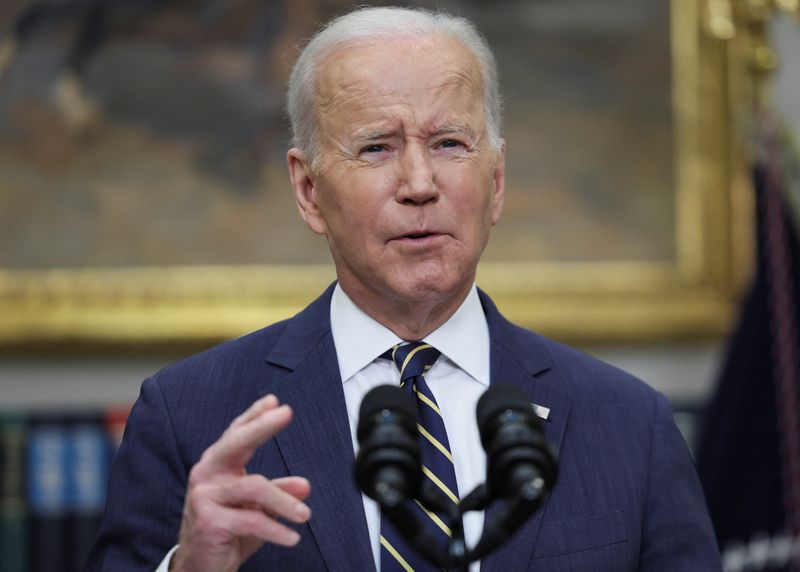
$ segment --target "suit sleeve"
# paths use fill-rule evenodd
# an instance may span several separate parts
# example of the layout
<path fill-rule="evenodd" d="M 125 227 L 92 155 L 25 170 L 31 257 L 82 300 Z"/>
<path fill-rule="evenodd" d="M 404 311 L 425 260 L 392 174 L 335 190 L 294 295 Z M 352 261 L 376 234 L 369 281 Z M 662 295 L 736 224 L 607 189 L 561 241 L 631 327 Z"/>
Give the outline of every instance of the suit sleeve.
<path fill-rule="evenodd" d="M 640 566 L 641 571 L 694 571 L 711 572 L 721 570 L 721 560 L 699 480 L 691 457 L 683 439 L 674 422 L 671 410 L 664 396 L 658 394 L 652 437 L 648 489 L 642 535 L 643 539 Z"/>
<path fill-rule="evenodd" d="M 111 471 L 106 509 L 99 533 L 85 569 L 89 572 L 105 570 L 122 571 L 153 571 L 177 542 L 183 507 L 188 470 L 183 462 L 164 397 L 156 379 L 150 378 L 143 383 L 140 396 L 133 408 L 126 427 L 124 437 Z"/>

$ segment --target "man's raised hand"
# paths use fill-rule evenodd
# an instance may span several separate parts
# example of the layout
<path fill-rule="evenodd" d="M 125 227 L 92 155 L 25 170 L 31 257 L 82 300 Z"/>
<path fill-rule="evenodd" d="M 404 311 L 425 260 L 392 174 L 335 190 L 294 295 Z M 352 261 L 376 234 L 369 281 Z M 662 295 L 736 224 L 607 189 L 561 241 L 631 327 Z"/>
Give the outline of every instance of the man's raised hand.
<path fill-rule="evenodd" d="M 179 539 L 179 548 L 172 558 L 170 570 L 199 572 L 208 571 L 234 571 L 265 542 L 288 546 L 294 546 L 301 538 L 297 532 L 278 522 L 278 518 L 297 523 L 306 522 L 310 517 L 310 510 L 304 502 L 310 492 L 310 483 L 302 477 L 289 477 L 270 480 L 261 475 L 248 475 L 244 468 L 258 447 L 291 423 L 292 411 L 288 405 L 280 405 L 275 395 L 269 395 L 252 404 L 250 408 L 232 422 L 220 438 L 205 451 L 190 473 Z"/>

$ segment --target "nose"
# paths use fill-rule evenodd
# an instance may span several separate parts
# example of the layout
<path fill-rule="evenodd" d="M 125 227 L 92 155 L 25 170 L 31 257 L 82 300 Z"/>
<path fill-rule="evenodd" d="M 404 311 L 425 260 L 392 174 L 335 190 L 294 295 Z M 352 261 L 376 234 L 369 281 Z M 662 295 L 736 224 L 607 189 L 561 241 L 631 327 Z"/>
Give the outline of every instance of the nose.
<path fill-rule="evenodd" d="M 400 159 L 400 182 L 397 194 L 397 202 L 420 205 L 435 201 L 438 197 L 438 190 L 436 184 L 433 166 L 430 155 L 424 145 L 406 145 Z"/>

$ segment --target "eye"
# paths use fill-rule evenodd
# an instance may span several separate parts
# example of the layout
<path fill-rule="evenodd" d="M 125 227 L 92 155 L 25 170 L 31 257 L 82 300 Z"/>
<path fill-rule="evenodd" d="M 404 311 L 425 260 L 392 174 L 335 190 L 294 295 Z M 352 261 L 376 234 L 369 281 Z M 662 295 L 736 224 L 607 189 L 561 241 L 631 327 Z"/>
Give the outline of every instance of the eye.
<path fill-rule="evenodd" d="M 387 146 L 383 144 L 372 144 L 361 149 L 360 153 L 364 153 L 371 154 L 383 152 L 387 150 Z"/>
<path fill-rule="evenodd" d="M 444 139 L 437 144 L 438 147 L 448 149 L 461 147 L 465 144 L 455 139 Z"/>

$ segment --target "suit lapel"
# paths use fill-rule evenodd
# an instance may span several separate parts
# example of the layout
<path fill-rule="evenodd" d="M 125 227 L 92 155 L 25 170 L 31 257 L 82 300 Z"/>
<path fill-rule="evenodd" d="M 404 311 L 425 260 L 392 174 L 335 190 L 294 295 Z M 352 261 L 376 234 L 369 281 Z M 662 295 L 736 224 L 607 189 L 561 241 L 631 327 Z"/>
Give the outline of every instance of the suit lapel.
<path fill-rule="evenodd" d="M 309 526 L 328 568 L 332 570 L 374 570 L 374 565 L 361 495 L 354 482 L 353 473 L 354 454 L 342 384 L 335 349 L 330 331 L 329 312 L 332 286 L 321 298 L 287 324 L 286 329 L 267 360 L 292 371 L 280 383 L 280 400 L 293 406 L 295 415 L 291 425 L 275 437 L 290 474 L 308 477 L 312 484 L 312 492 L 308 502 L 313 514 Z"/>
<path fill-rule="evenodd" d="M 505 383 L 517 385 L 527 392 L 530 402 L 550 409 L 549 420 L 543 421 L 548 439 L 557 454 L 560 452 L 567 424 L 571 400 L 558 372 L 552 367 L 551 358 L 539 336 L 511 324 L 501 316 L 491 301 L 481 291 L 481 297 L 490 330 L 491 383 Z M 543 505 L 515 534 L 512 539 L 482 561 L 481 572 L 502 571 L 520 568 L 520 563 L 530 563 L 548 499 Z M 496 505 L 487 510 L 486 521 L 492 516 Z"/>

